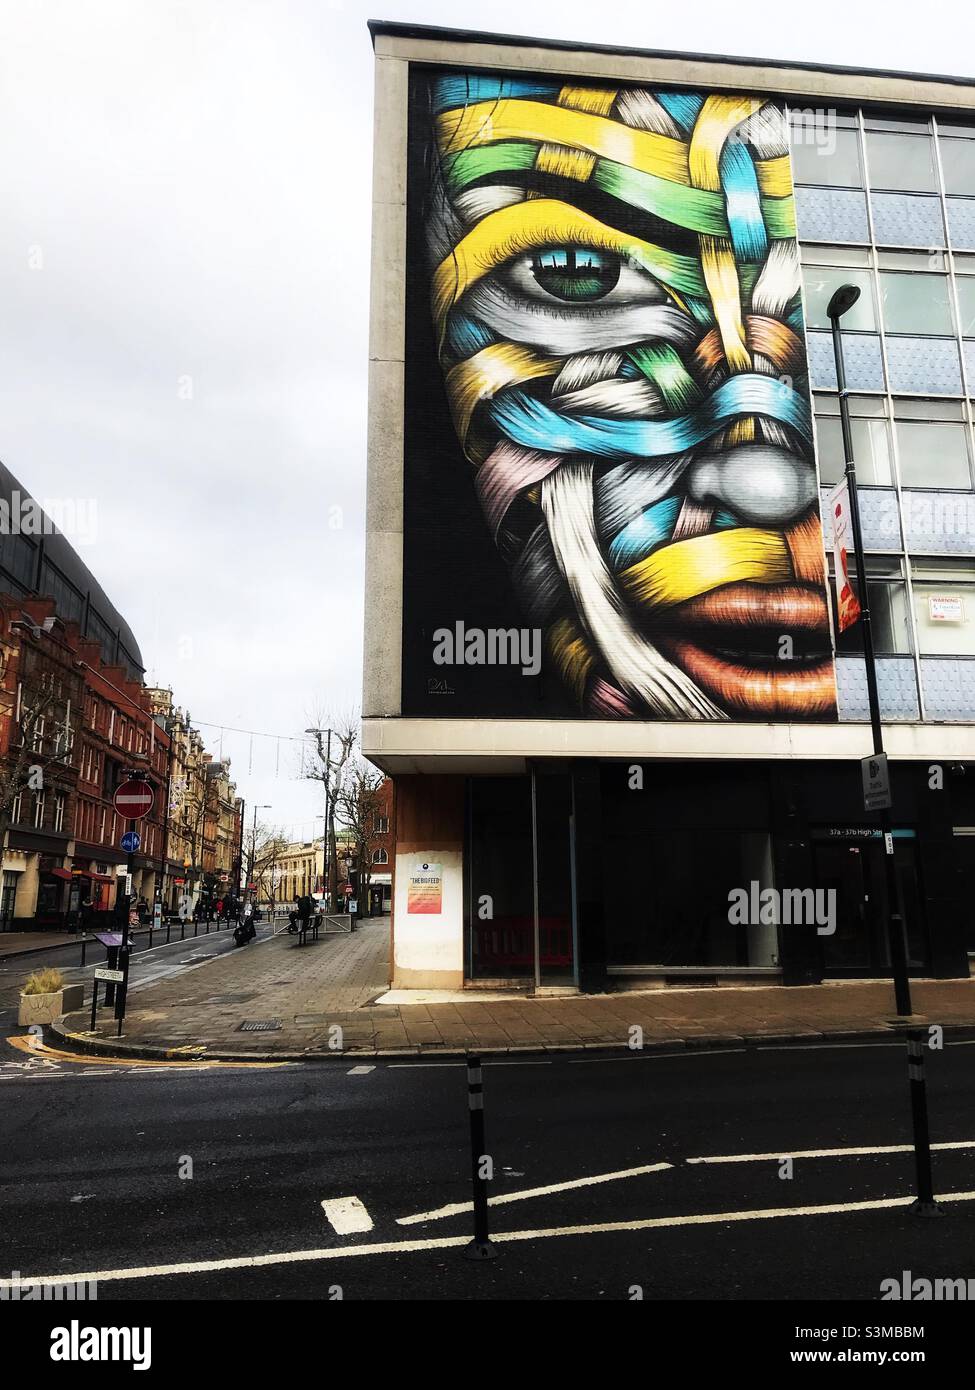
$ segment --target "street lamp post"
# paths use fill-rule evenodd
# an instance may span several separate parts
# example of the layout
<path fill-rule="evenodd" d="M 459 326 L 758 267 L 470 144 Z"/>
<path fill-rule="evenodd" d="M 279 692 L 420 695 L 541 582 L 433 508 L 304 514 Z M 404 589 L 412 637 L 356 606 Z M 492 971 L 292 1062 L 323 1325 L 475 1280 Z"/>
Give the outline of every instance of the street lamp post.
<path fill-rule="evenodd" d="M 884 759 L 883 727 L 880 708 L 854 455 L 840 320 L 859 299 L 860 288 L 846 283 L 833 293 L 826 310 L 831 324 L 854 555 L 858 577 L 865 669 L 874 754 Z M 883 841 L 887 904 L 887 931 L 897 1013 L 906 1019 L 913 1015 L 908 972 L 901 887 L 894 852 L 892 804 L 878 810 Z M 917 1183 L 916 1213 L 923 1216 L 941 1215 L 941 1209 L 934 1198 L 926 1094 L 923 1070 L 924 1029 L 908 1029 L 908 1069 L 911 1090 L 913 1135 Z"/>
<path fill-rule="evenodd" d="M 840 318 L 857 302 L 860 292 L 857 286 L 843 285 L 835 292 L 829 302 L 827 313 L 831 323 L 845 460 L 845 474 L 848 487 L 851 526 L 858 579 L 865 669 L 874 753 L 883 757 L 884 743 L 861 524 L 842 340 L 840 330 Z M 883 835 L 887 894 L 887 929 L 897 1013 L 909 1018 L 913 1013 L 905 947 L 904 924 L 899 879 L 894 854 L 891 809 L 886 807 L 879 812 L 880 826 Z"/>

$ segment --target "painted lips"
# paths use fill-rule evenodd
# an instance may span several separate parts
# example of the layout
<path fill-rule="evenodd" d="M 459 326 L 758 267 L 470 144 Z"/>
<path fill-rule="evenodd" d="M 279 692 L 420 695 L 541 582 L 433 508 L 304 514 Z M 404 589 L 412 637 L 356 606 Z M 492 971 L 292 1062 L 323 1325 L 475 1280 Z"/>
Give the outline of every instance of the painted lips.
<path fill-rule="evenodd" d="M 708 695 L 730 711 L 752 717 L 828 717 L 836 712 L 836 693 L 825 594 L 801 584 L 766 586 L 749 583 L 729 584 L 674 607 L 668 617 L 668 632 L 656 636 L 661 649 L 683 668 Z"/>

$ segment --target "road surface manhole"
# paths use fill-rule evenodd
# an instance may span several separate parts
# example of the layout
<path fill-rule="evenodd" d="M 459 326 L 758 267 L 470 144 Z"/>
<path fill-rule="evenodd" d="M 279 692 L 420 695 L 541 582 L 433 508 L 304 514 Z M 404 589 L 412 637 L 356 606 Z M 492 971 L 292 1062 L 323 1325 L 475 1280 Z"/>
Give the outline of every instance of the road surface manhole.
<path fill-rule="evenodd" d="M 281 1028 L 281 1021 L 276 1019 L 270 1019 L 268 1020 L 245 1020 L 239 1026 L 238 1031 L 253 1032 L 275 1031 Z"/>

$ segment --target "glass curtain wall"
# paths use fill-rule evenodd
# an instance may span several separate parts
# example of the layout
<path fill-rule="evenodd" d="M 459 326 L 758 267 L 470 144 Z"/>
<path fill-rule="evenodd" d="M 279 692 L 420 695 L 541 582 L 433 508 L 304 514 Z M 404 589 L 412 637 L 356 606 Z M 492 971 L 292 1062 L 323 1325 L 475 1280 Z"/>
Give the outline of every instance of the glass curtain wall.
<path fill-rule="evenodd" d="M 862 291 L 856 307 L 843 319 L 843 338 L 870 589 L 880 635 L 881 701 L 887 718 L 975 720 L 975 572 L 975 517 L 973 407 L 975 400 L 975 128 L 913 111 L 902 117 L 863 110 L 805 110 L 790 111 L 803 293 L 814 399 L 817 452 L 824 495 L 841 478 L 844 464 L 831 338 L 825 307 L 837 286 L 852 282 Z M 865 682 L 854 638 L 840 643 L 838 669 L 841 719 L 866 718 Z"/>

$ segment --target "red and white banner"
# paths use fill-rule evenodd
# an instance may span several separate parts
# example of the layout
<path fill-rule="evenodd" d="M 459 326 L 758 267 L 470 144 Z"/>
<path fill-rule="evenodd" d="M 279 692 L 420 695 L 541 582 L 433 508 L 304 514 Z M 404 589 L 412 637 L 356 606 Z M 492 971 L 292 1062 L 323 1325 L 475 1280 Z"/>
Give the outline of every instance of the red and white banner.
<path fill-rule="evenodd" d="M 829 494 L 828 502 L 834 555 L 837 604 L 837 631 L 842 634 L 860 618 L 860 605 L 850 583 L 848 554 L 853 544 L 852 524 L 850 514 L 850 500 L 847 481 L 845 477 Z"/>

